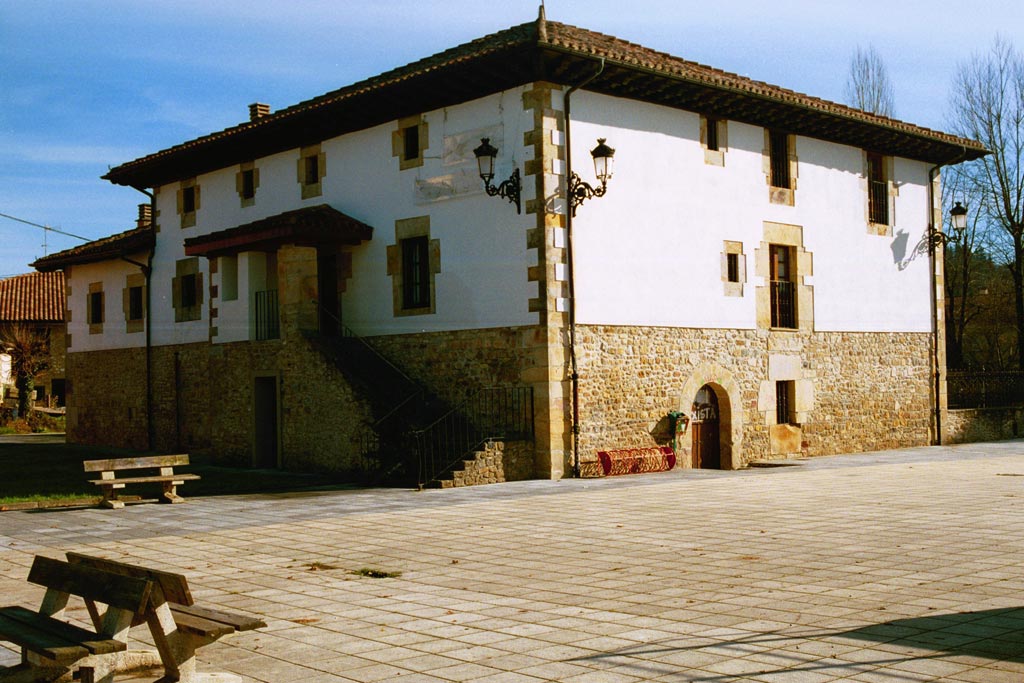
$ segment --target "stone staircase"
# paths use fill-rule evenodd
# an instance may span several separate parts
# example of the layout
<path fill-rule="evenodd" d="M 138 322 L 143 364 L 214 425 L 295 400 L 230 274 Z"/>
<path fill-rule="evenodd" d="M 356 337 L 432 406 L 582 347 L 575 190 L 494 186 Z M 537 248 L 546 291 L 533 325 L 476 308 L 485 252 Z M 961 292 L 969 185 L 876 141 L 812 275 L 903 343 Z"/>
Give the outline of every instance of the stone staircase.
<path fill-rule="evenodd" d="M 428 488 L 452 488 L 505 482 L 505 476 L 503 459 L 504 443 L 496 441 L 489 441 L 483 444 L 483 450 L 476 451 L 471 458 L 462 461 L 461 468 L 448 472 L 445 478 L 435 479 L 428 483 Z"/>

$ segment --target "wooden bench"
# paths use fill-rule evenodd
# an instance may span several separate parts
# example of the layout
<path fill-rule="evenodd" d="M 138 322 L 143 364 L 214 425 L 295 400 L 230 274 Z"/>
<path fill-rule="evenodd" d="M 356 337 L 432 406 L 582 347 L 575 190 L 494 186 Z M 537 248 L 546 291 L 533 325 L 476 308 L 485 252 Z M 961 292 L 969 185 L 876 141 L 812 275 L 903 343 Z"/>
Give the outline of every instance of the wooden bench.
<path fill-rule="evenodd" d="M 177 681 L 181 683 L 197 683 L 212 678 L 218 681 L 229 680 L 222 674 L 197 674 L 195 668 L 195 652 L 201 647 L 232 633 L 266 627 L 265 622 L 256 618 L 195 606 L 185 575 L 137 566 L 111 560 L 69 552 L 67 558 L 70 564 L 152 583 L 153 587 L 149 595 L 147 607 L 132 621 L 132 625 L 147 624 L 157 649 L 158 658 L 150 663 L 163 665 L 165 676 L 161 681 Z M 93 623 L 101 623 L 106 616 L 100 614 L 95 605 L 87 602 Z"/>
<path fill-rule="evenodd" d="M 118 490 L 129 484 L 158 483 L 162 484 L 162 494 L 158 501 L 166 503 L 181 503 L 185 500 L 177 494 L 177 487 L 187 481 L 200 479 L 200 475 L 178 473 L 174 473 L 174 467 L 188 465 L 190 457 L 186 454 L 153 456 L 83 461 L 85 473 L 100 472 L 100 478 L 88 482 L 101 487 L 103 495 L 101 506 L 109 508 L 122 508 L 125 504 L 118 499 Z M 159 474 L 117 477 L 118 472 L 140 469 L 159 469 Z"/>
<path fill-rule="evenodd" d="M 153 582 L 144 577 L 126 576 L 90 566 L 73 564 L 37 555 L 29 572 L 28 581 L 47 588 L 40 609 L 36 612 L 17 606 L 0 608 L 0 639 L 14 643 L 22 648 L 22 662 L 19 666 L 0 670 L 0 681 L 7 683 L 34 683 L 56 680 L 75 669 L 82 683 L 111 683 L 121 661 L 120 655 L 126 651 L 128 630 L 137 616 L 143 614 L 151 599 Z M 95 632 L 81 628 L 60 619 L 71 595 L 81 597 L 90 605 L 99 600 L 108 606 L 104 618 L 94 621 Z"/>
<path fill-rule="evenodd" d="M 598 459 L 604 476 L 664 471 L 673 469 L 677 460 L 672 448 L 668 446 L 655 447 L 633 448 L 598 452 Z"/>

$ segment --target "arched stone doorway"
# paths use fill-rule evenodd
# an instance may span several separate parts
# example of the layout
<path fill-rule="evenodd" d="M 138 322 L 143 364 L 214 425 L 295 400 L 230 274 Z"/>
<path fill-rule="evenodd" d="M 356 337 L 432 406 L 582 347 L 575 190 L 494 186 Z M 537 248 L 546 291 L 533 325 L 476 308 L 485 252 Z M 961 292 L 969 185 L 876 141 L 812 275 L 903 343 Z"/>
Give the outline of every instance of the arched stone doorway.
<path fill-rule="evenodd" d="M 730 372 L 715 363 L 703 363 L 696 367 L 683 386 L 679 402 L 680 410 L 689 416 L 693 432 L 690 438 L 680 440 L 677 454 L 680 465 L 684 467 L 711 467 L 723 469 L 737 469 L 742 466 L 741 453 L 743 425 L 740 388 Z M 703 419 L 711 416 L 707 413 L 698 415 L 702 404 L 714 404 L 717 421 L 717 430 L 712 421 Z M 693 422 L 698 416 L 702 419 L 701 435 L 697 435 L 697 427 Z M 695 453 L 695 442 L 698 438 L 702 442 L 697 445 L 706 449 L 701 453 Z M 717 460 L 713 454 L 717 445 Z"/>
<path fill-rule="evenodd" d="M 699 469 L 721 469 L 720 424 L 718 399 L 714 390 L 710 385 L 704 385 L 698 391 L 692 404 L 690 428 L 692 433 L 691 454 L 691 467 Z"/>

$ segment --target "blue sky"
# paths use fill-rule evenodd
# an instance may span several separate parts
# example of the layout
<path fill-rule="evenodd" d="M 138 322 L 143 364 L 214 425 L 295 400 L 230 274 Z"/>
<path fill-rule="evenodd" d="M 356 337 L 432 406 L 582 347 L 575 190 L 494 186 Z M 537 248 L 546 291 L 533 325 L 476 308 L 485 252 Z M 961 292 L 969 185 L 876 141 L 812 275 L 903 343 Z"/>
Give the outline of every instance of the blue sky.
<path fill-rule="evenodd" d="M 279 109 L 480 36 L 535 19 L 539 0 L 506 0 L 492 3 L 466 0 L 168 0 L 161 2 L 134 0 L 0 0 L 0 212 L 93 239 L 132 228 L 141 193 L 100 180 L 107 168 L 248 119 L 247 104 L 258 101 Z M 547 18 L 610 34 L 689 59 L 827 99 L 842 101 L 849 61 L 855 47 L 873 45 L 885 61 L 896 89 L 896 118 L 944 130 L 948 88 L 958 62 L 988 48 L 997 31 L 1024 49 L 1024 3 L 1019 0 L 938 1 L 708 0 L 546 0 Z M 34 258 L 82 243 L 59 235 L 43 231 L 0 216 L 0 277 L 25 272 Z"/>

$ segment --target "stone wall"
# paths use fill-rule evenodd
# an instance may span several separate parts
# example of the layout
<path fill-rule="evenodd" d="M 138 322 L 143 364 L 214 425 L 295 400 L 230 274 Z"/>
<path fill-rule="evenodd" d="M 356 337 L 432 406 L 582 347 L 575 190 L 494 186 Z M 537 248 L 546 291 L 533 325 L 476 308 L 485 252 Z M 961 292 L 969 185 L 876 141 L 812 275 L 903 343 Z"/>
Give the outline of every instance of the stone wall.
<path fill-rule="evenodd" d="M 378 352 L 414 379 L 453 405 L 459 404 L 477 390 L 485 387 L 522 385 L 521 374 L 533 361 L 526 344 L 534 328 L 509 327 L 374 337 L 367 340 Z"/>
<path fill-rule="evenodd" d="M 689 414 L 696 391 L 705 384 L 713 385 L 722 413 L 722 467 L 737 468 L 752 460 L 797 455 L 820 455 L 929 444 L 932 409 L 928 334 L 778 332 L 774 331 L 592 326 L 577 329 L 580 381 L 581 461 L 593 461 L 598 450 L 671 444 L 667 412 L 678 409 Z M 776 434 L 775 413 L 776 381 L 792 381 L 796 387 L 795 410 L 798 426 L 788 434 L 793 450 L 786 449 Z M 680 437 L 680 466 L 689 467 L 689 437 Z"/>
<path fill-rule="evenodd" d="M 368 407 L 357 397 L 337 369 L 300 336 L 285 340 L 217 345 L 194 344 L 152 348 L 153 426 L 155 452 L 190 452 L 227 465 L 248 466 L 253 462 L 254 386 L 256 376 L 276 376 L 279 382 L 280 430 L 280 465 L 285 469 L 307 471 L 352 471 L 360 468 L 359 437 L 373 421 Z M 69 392 L 68 437 L 71 442 L 145 449 L 147 444 L 145 348 L 73 353 L 68 355 L 68 374 L 75 379 Z"/>
<path fill-rule="evenodd" d="M 947 421 L 944 427 L 945 443 L 969 443 L 995 441 L 1024 437 L 1024 405 L 998 408 L 952 409 L 948 411 Z"/>

